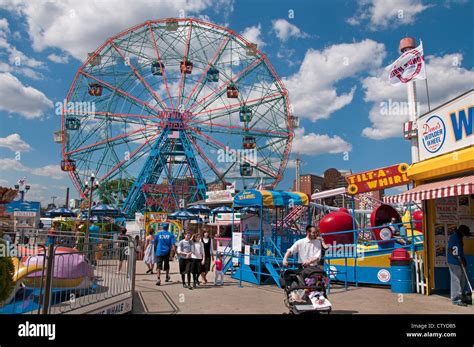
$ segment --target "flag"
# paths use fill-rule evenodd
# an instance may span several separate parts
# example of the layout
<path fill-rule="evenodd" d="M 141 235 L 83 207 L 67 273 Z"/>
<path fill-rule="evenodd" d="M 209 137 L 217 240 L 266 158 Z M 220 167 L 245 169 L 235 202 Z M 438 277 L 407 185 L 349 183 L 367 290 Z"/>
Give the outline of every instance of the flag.
<path fill-rule="evenodd" d="M 402 83 L 408 83 L 408 82 L 420 79 L 426 79 L 425 63 L 424 59 L 423 46 L 421 41 L 419 46 L 415 48 L 405 52 L 394 62 L 390 65 L 385 68 L 389 71 L 389 76 L 388 74 L 390 84 L 395 85 Z"/>
<path fill-rule="evenodd" d="M 168 138 L 177 139 L 179 138 L 179 131 L 170 131 L 168 135 Z"/>

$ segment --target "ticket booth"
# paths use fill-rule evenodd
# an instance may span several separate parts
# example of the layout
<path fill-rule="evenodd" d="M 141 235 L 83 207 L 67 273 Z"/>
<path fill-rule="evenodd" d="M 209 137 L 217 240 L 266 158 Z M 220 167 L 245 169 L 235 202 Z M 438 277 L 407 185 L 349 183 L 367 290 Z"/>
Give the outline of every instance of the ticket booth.
<path fill-rule="evenodd" d="M 422 201 L 424 214 L 423 218 L 424 246 L 424 266 L 428 293 L 449 291 L 450 287 L 450 277 L 447 262 L 447 246 L 449 237 L 455 232 L 459 225 L 467 225 L 474 235 L 474 137 L 473 132 L 474 114 L 474 90 L 471 90 L 421 116 L 417 121 L 420 161 L 411 165 L 407 173 L 408 177 L 414 181 L 414 188 L 394 197 L 393 201 Z M 466 257 L 468 274 L 472 283 L 474 279 L 474 237 L 464 237 L 464 250 Z"/>

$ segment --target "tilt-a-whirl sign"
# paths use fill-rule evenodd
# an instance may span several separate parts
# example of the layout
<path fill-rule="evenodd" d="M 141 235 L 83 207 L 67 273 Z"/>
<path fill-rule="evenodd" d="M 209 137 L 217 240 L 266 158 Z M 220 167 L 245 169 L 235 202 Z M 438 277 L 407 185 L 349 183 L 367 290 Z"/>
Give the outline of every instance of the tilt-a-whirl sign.
<path fill-rule="evenodd" d="M 402 185 L 408 184 L 410 181 L 407 176 L 408 163 L 401 163 L 396 165 L 391 166 L 368 171 L 347 176 L 345 178 L 348 185 L 348 193 L 352 195 L 373 191 L 380 190 Z"/>

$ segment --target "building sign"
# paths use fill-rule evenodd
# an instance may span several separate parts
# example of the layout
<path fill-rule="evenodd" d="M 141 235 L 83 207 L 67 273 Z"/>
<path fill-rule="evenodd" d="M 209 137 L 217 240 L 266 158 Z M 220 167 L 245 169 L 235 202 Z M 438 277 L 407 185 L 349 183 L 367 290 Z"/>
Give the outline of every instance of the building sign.
<path fill-rule="evenodd" d="M 420 118 L 417 123 L 420 160 L 423 160 L 470 146 L 474 145 L 473 126 L 474 128 L 474 89 L 467 93 L 441 106 Z"/>
<path fill-rule="evenodd" d="M 367 192 L 385 189 L 396 186 L 405 185 L 411 181 L 407 177 L 406 173 L 408 168 L 408 164 L 404 163 L 393 165 L 393 166 L 372 170 L 347 176 L 345 178 L 348 185 L 347 192 L 353 195 Z"/>
<path fill-rule="evenodd" d="M 37 212 L 21 211 L 15 211 L 14 214 L 15 217 L 35 217 L 37 216 Z"/>
<path fill-rule="evenodd" d="M 235 194 L 235 188 L 232 189 L 211 191 L 206 191 L 206 202 L 223 201 L 232 201 Z"/>
<path fill-rule="evenodd" d="M 457 197 L 447 197 L 443 198 L 436 199 L 436 223 L 448 223 L 452 222 L 457 223 L 458 215 L 458 208 Z"/>

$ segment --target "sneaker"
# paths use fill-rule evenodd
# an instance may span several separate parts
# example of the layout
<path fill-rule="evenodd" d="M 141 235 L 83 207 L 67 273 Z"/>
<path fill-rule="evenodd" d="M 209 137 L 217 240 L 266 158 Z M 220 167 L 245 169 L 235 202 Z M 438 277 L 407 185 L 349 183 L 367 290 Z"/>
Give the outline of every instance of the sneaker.
<path fill-rule="evenodd" d="M 469 306 L 465 303 L 461 301 L 456 301 L 454 302 L 453 303 L 453 304 L 458 306 L 465 307 Z"/>
<path fill-rule="evenodd" d="M 161 281 L 159 278 L 156 283 L 157 286 L 160 286 L 161 285 Z"/>
<path fill-rule="evenodd" d="M 189 290 L 192 290 L 194 288 L 190 287 L 192 286 L 188 284 L 188 286 L 187 286 Z"/>
<path fill-rule="evenodd" d="M 193 284 L 193 288 L 196 288 L 197 287 L 197 283 L 195 281 Z"/>
<path fill-rule="evenodd" d="M 171 282 L 171 280 L 170 276 L 166 276 L 166 278 L 165 282 Z"/>
<path fill-rule="evenodd" d="M 183 284 L 183 288 L 188 288 L 188 287 L 184 282 Z"/>

